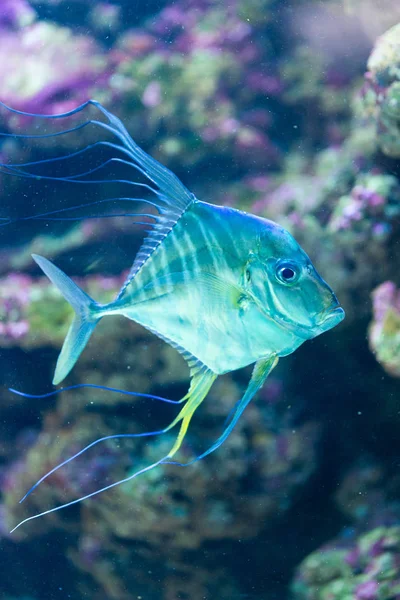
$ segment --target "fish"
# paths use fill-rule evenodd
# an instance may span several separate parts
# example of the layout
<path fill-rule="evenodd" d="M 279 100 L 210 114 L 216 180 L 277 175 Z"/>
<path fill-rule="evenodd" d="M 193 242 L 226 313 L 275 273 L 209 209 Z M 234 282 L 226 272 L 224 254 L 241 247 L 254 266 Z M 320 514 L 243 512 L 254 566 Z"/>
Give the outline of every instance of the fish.
<path fill-rule="evenodd" d="M 74 367 L 99 321 L 118 314 L 141 325 L 178 351 L 187 360 L 190 376 L 189 391 L 180 401 L 182 407 L 175 419 L 160 434 L 180 425 L 177 436 L 169 452 L 154 463 L 126 478 L 78 499 L 26 519 L 17 525 L 91 497 L 157 466 L 168 463 L 181 464 L 174 458 L 181 446 L 193 415 L 208 394 L 217 377 L 253 364 L 253 372 L 243 396 L 237 404 L 225 430 L 212 446 L 194 460 L 200 460 L 218 448 L 228 437 L 248 404 L 263 385 L 280 358 L 290 355 L 305 342 L 333 328 L 343 320 L 345 313 L 331 288 L 320 276 L 309 257 L 289 232 L 275 222 L 231 207 L 215 205 L 198 199 L 172 172 L 142 150 L 131 137 L 121 121 L 96 101 L 91 100 L 72 111 L 58 115 L 40 115 L 45 118 L 67 117 L 80 112 L 90 105 L 100 111 L 107 122 L 90 119 L 85 124 L 94 124 L 112 134 L 117 142 L 99 141 L 124 156 L 111 159 L 141 172 L 147 183 L 139 184 L 153 194 L 154 199 L 148 202 L 156 211 L 155 215 L 135 213 L 140 218 L 151 217 L 153 221 L 126 279 L 114 300 L 107 304 L 98 304 L 67 275 L 45 257 L 32 255 L 33 259 L 73 308 L 74 316 L 56 364 L 53 383 L 59 385 Z M 36 177 L 34 170 L 41 163 L 66 159 L 61 157 L 49 160 L 1 166 L 3 171 L 25 177 Z M 53 472 L 108 436 L 94 442 L 41 478 L 24 498 Z M 88 172 L 68 177 L 40 176 L 45 179 L 84 182 Z M 26 218 L 51 218 L 65 209 Z M 49 133 L 30 137 L 51 137 L 55 133 Z M 87 148 L 69 155 L 84 153 Z M 74 131 L 77 126 L 62 133 Z"/>

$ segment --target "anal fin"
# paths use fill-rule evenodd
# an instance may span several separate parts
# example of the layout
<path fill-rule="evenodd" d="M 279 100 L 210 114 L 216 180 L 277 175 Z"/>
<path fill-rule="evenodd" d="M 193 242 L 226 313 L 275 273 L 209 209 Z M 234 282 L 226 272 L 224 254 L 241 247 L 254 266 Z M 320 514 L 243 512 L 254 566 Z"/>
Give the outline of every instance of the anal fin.
<path fill-rule="evenodd" d="M 206 397 L 217 376 L 216 374 L 206 367 L 195 364 L 192 369 L 193 375 L 188 393 L 186 396 L 186 402 L 178 415 L 170 427 L 172 427 L 180 421 L 182 421 L 178 436 L 173 446 L 167 456 L 167 458 L 172 458 L 181 446 L 185 436 L 192 417 L 198 407 Z"/>

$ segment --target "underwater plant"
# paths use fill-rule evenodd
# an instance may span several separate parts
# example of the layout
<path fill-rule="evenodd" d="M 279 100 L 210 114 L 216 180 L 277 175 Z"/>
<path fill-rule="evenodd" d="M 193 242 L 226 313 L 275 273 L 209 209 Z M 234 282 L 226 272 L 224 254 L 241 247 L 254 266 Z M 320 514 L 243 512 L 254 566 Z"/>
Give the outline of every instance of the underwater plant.
<path fill-rule="evenodd" d="M 27 492 L 22 501 L 46 478 L 96 444 L 109 439 L 160 435 L 180 424 L 179 433 L 167 454 L 124 478 L 74 500 L 24 519 L 12 531 L 28 521 L 72 505 L 128 481 L 162 464 L 189 465 L 209 455 L 227 439 L 247 405 L 262 386 L 279 359 L 292 353 L 303 343 L 332 328 L 344 319 L 344 312 L 332 290 L 316 271 L 309 258 L 287 230 L 271 221 L 227 207 L 221 207 L 198 200 L 174 174 L 144 152 L 129 135 L 122 122 L 95 101 L 91 100 L 68 112 L 56 115 L 36 115 L 8 109 L 23 116 L 57 119 L 79 114 L 88 106 L 96 107 L 108 121 L 89 119 L 68 129 L 37 135 L 2 134 L 22 138 L 49 138 L 79 131 L 92 124 L 110 133 L 119 142 L 99 141 L 67 155 L 17 164 L 2 164 L 2 172 L 27 178 L 85 184 L 108 183 L 138 187 L 153 194 L 152 198 L 119 197 L 101 200 L 12 219 L 3 216 L 3 225 L 29 220 L 73 220 L 114 217 L 116 213 L 68 216 L 84 209 L 139 202 L 155 212 L 124 213 L 150 229 L 115 300 L 107 304 L 98 304 L 57 267 L 44 257 L 33 255 L 35 261 L 73 307 L 75 314 L 57 362 L 53 383 L 57 384 L 64 380 L 74 366 L 98 322 L 105 316 L 122 315 L 140 324 L 177 349 L 188 362 L 191 380 L 188 392 L 179 402 L 158 397 L 160 401 L 184 405 L 176 417 L 164 430 L 134 434 L 109 435 L 96 440 L 49 471 Z M 205 398 L 217 377 L 255 363 L 249 386 L 229 416 L 225 430 L 210 448 L 185 464 L 174 459 L 184 439 L 193 414 Z M 57 168 L 100 148 L 119 153 L 94 167 L 72 175 L 57 175 Z M 95 179 L 108 164 L 133 169 L 143 176 L 144 182 L 131 179 Z M 40 171 L 42 166 L 54 168 L 51 175 Z M 147 396 L 136 392 L 124 392 L 131 395 Z M 63 390 L 57 390 L 43 396 L 56 394 Z"/>

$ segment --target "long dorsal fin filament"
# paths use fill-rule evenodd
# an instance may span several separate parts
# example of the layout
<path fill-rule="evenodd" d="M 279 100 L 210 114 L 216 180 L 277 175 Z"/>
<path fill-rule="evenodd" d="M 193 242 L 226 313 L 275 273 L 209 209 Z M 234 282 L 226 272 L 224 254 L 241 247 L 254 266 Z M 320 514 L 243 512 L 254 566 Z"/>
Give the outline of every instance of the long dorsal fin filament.
<path fill-rule="evenodd" d="M 153 219 L 153 223 L 137 221 L 137 223 L 150 225 L 149 235 L 145 238 L 132 266 L 127 279 L 119 294 L 121 294 L 155 249 L 172 229 L 183 213 L 197 199 L 172 172 L 142 150 L 131 137 L 122 122 L 96 101 L 90 100 L 70 111 L 54 115 L 41 115 L 15 110 L 0 102 L 0 106 L 15 114 L 30 117 L 48 119 L 58 119 L 70 117 L 79 113 L 89 106 L 93 106 L 103 114 L 107 122 L 94 119 L 89 119 L 75 126 L 59 131 L 43 134 L 26 134 L 0 133 L 0 136 L 25 139 L 39 139 L 56 137 L 69 134 L 93 125 L 113 135 L 121 143 L 116 143 L 104 140 L 87 145 L 83 149 L 58 157 L 22 163 L 0 163 L 0 171 L 13 175 L 27 178 L 88 184 L 103 183 L 120 183 L 140 187 L 155 195 L 155 200 L 135 198 L 120 198 L 125 202 L 147 202 L 157 210 L 158 215 L 150 215 L 146 213 L 127 213 L 131 217 L 144 217 Z M 84 155 L 89 151 L 102 146 L 123 154 L 128 160 L 118 157 L 114 157 L 89 170 L 67 176 L 60 176 L 38 173 L 37 167 L 57 164 Z M 120 201 L 119 197 L 98 201 L 22 217 L 21 219 L 0 218 L 0 227 L 19 220 L 80 220 L 81 217 L 69 217 L 64 214 L 69 211 L 86 208 L 107 202 Z M 147 183 L 126 179 L 87 179 L 114 162 L 136 169 L 146 179 Z M 82 217 L 82 218 L 97 218 L 96 214 Z M 99 216 L 117 216 L 116 214 Z"/>

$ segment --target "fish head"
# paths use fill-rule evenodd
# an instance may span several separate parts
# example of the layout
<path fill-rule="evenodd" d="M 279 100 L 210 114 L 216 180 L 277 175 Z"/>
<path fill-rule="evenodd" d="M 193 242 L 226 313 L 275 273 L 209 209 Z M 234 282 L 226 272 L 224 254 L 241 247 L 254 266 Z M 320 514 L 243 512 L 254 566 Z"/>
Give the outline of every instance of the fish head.
<path fill-rule="evenodd" d="M 264 220 L 265 226 L 258 236 L 257 245 L 251 253 L 246 266 L 244 277 L 249 293 L 260 309 L 282 329 L 302 340 L 311 339 L 332 328 L 342 321 L 345 315 L 344 311 L 331 288 L 318 273 L 308 256 L 288 231 L 272 222 Z"/>

